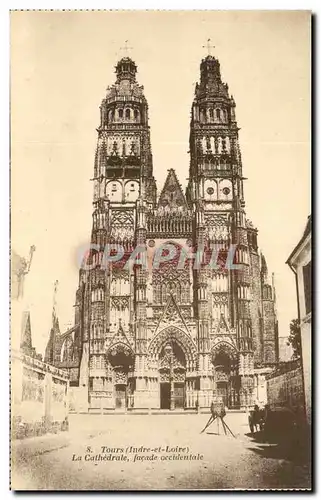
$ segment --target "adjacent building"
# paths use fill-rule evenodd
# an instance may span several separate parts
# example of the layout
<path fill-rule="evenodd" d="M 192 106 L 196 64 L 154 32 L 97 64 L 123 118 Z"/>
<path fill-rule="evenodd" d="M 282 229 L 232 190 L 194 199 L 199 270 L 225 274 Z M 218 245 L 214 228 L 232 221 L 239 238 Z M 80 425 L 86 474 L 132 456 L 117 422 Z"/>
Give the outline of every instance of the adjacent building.
<path fill-rule="evenodd" d="M 303 235 L 289 257 L 287 263 L 295 274 L 296 285 L 298 305 L 298 317 L 300 322 L 301 338 L 303 377 L 306 415 L 308 423 L 311 424 L 311 373 L 312 369 L 311 346 L 311 333 L 312 311 L 311 288 L 311 279 L 312 275 L 311 270 L 311 216 L 309 216 Z"/>
<path fill-rule="evenodd" d="M 281 410 L 288 409 L 295 414 L 298 422 L 304 421 L 304 395 L 303 384 L 302 367 L 300 359 L 293 360 L 280 363 L 278 367 L 270 373 L 266 375 L 267 402 L 272 410 Z"/>
<path fill-rule="evenodd" d="M 33 346 L 30 311 L 26 307 L 24 296 L 24 284 L 25 276 L 29 273 L 32 257 L 35 247 L 31 247 L 28 261 L 13 251 L 11 255 L 11 373 L 10 381 L 11 401 L 10 411 L 11 415 L 11 438 L 20 438 L 43 434 L 49 431 L 67 430 L 68 426 L 68 419 L 69 403 L 68 399 L 69 375 L 67 371 L 43 362 L 42 357 Z"/>

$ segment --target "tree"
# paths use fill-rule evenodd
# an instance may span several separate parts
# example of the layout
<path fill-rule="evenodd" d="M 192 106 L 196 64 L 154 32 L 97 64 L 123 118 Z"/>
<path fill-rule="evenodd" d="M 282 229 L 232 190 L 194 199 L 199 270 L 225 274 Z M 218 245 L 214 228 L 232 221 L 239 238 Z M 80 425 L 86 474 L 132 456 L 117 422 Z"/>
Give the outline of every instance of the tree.
<path fill-rule="evenodd" d="M 302 354 L 301 341 L 301 337 L 300 324 L 298 319 L 293 319 L 290 324 L 290 334 L 288 338 L 288 345 L 292 345 L 293 353 L 292 358 L 295 359 L 301 358 Z"/>

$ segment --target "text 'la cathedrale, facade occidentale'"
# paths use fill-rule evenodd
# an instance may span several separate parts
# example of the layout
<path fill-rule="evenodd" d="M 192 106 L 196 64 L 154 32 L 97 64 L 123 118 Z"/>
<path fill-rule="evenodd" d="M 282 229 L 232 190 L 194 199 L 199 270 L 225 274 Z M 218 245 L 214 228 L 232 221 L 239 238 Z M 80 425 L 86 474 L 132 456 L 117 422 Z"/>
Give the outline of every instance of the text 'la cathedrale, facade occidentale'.
<path fill-rule="evenodd" d="M 278 362 L 278 332 L 273 281 L 269 280 L 265 259 L 258 251 L 257 230 L 246 217 L 243 189 L 243 177 L 234 99 L 229 94 L 228 85 L 222 82 L 219 61 L 209 54 L 200 63 L 200 82 L 196 84 L 190 123 L 190 163 L 188 183 L 185 196 L 173 169 L 169 170 L 165 183 L 158 198 L 154 175 L 148 118 L 148 107 L 143 88 L 136 81 L 137 67 L 131 58 L 123 57 L 116 66 L 116 82 L 108 89 L 100 107 L 100 122 L 94 166 L 93 221 L 91 239 L 93 249 L 87 259 L 90 265 L 81 267 L 75 306 L 75 326 L 64 333 L 60 333 L 57 318 L 54 322 L 44 360 L 69 371 L 71 388 L 78 403 L 84 410 L 128 408 L 188 409 L 209 407 L 214 397 L 221 397 L 228 408 L 244 408 L 256 402 L 265 368 Z M 155 250 L 166 243 L 177 251 L 175 258 L 161 262 L 158 266 L 126 265 L 128 258 L 138 246 L 144 249 L 149 261 Z M 120 245 L 125 252 L 121 260 L 102 265 L 101 254 L 106 245 Z M 204 249 L 202 264 L 195 267 L 192 258 L 185 259 L 183 266 L 178 266 L 178 255 L 187 249 L 194 253 L 200 246 Z M 216 245 L 219 250 L 218 266 L 206 265 L 207 252 Z M 235 248 L 233 259 L 235 266 L 222 265 L 231 245 Z"/>

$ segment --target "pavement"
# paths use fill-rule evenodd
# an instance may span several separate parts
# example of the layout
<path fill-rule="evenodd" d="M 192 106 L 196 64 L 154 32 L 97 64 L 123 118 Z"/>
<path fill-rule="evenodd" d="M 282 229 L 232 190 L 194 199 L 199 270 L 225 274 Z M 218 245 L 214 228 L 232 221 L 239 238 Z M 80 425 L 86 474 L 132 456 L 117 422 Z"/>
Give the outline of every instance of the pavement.
<path fill-rule="evenodd" d="M 227 413 L 225 420 L 235 437 L 229 433 L 225 434 L 221 423 L 213 422 L 204 433 L 200 434 L 210 415 L 199 414 L 149 415 L 70 415 L 70 431 L 13 441 L 11 448 L 11 486 L 13 490 L 118 490 L 214 490 L 311 489 L 309 466 L 301 455 L 272 443 L 263 443 L 258 434 L 250 435 L 246 413 Z"/>

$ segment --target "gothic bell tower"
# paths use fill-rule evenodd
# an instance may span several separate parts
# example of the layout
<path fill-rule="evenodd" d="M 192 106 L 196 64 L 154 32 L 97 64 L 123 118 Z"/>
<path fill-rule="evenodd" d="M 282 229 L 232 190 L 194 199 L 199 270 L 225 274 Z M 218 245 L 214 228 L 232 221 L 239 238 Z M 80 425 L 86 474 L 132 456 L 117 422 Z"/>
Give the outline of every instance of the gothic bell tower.
<path fill-rule="evenodd" d="M 95 181 L 95 187 L 94 202 L 103 197 L 113 204 L 123 205 L 135 202 L 144 189 L 144 197 L 150 202 L 154 202 L 156 195 L 156 187 L 152 169 L 152 158 L 150 142 L 150 133 L 148 123 L 148 107 L 143 86 L 139 86 L 136 80 L 137 66 L 128 56 L 118 62 L 116 66 L 116 83 L 107 89 L 107 94 L 100 107 L 100 125 L 98 129 L 98 142 L 96 154 L 94 177 Z"/>
<path fill-rule="evenodd" d="M 156 186 L 153 173 L 148 116 L 148 106 L 143 87 L 136 82 L 137 66 L 131 58 L 125 56 L 116 65 L 116 82 L 109 87 L 100 107 L 100 121 L 94 167 L 93 223 L 91 240 L 92 248 L 88 261 L 90 270 L 80 270 L 80 285 L 84 290 L 83 304 L 76 303 L 76 307 L 81 309 L 79 316 L 83 318 L 82 329 L 83 342 L 80 369 L 80 384 L 88 389 L 88 399 L 90 407 L 125 407 L 129 398 L 136 390 L 135 377 L 140 366 L 146 342 L 146 279 L 142 268 L 125 265 L 136 247 L 146 247 L 145 211 L 156 201 Z M 122 259 L 107 265 L 103 255 L 107 245 L 120 248 L 123 253 Z"/>
<path fill-rule="evenodd" d="M 250 392 L 252 380 L 248 375 L 254 370 L 252 323 L 250 309 L 251 288 L 250 255 L 244 199 L 242 165 L 235 112 L 235 101 L 229 93 L 228 85 L 222 81 L 219 61 L 214 57 L 209 55 L 200 62 L 200 82 L 196 84 L 194 100 L 192 106 L 190 133 L 190 172 L 186 196 L 196 212 L 195 237 L 195 246 L 203 246 L 211 252 L 217 247 L 219 258 L 228 259 L 230 269 L 219 265 L 217 269 L 208 269 L 202 268 L 196 272 L 195 279 L 196 285 L 199 328 L 199 349 L 205 352 L 210 350 L 210 331 L 223 320 L 236 335 L 236 342 L 239 355 L 233 362 L 239 365 L 231 367 L 242 376 L 235 380 L 235 390 L 240 393 L 242 400 L 242 387 L 248 386 Z"/>

